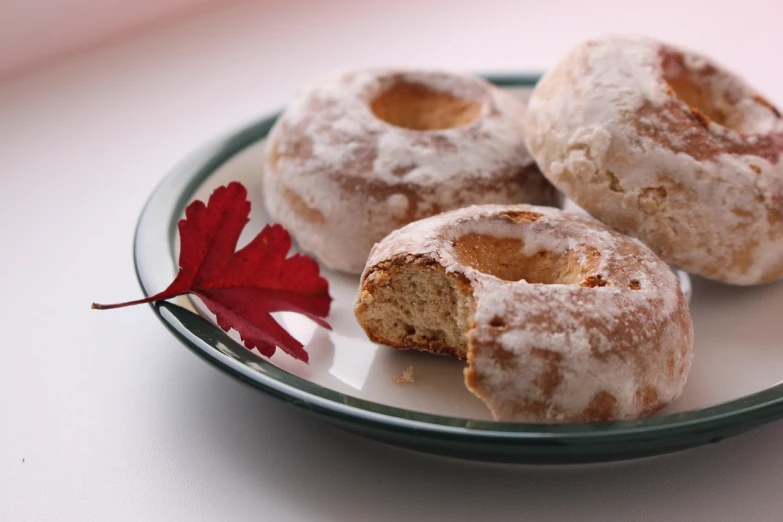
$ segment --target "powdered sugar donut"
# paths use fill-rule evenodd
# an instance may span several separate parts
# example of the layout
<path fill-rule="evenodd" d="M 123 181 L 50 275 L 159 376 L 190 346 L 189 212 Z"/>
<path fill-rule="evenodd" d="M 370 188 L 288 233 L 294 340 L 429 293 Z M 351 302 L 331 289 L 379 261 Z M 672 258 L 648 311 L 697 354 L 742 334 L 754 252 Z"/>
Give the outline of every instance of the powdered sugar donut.
<path fill-rule="evenodd" d="M 279 119 L 269 137 L 264 190 L 266 205 L 271 215 L 289 229 L 303 249 L 316 255 L 327 267 L 359 274 L 374 243 L 395 229 L 417 219 L 474 203 L 516 203 L 556 204 L 557 192 L 541 175 L 524 145 L 523 128 L 524 103 L 516 96 L 499 89 L 478 78 L 437 71 L 368 70 L 331 75 L 301 92 Z"/>
<path fill-rule="evenodd" d="M 497 421 L 564 422 L 628 419 L 649 415 L 674 400 L 683 390 L 692 360 L 693 328 L 688 306 L 675 273 L 642 243 L 623 235 L 594 220 L 547 207 L 486 205 L 464 208 L 415 222 L 390 234 L 374 247 L 362 276 L 355 307 L 357 319 L 372 341 L 396 347 L 456 355 L 467 360 L 465 386 L 486 403 Z"/>
<path fill-rule="evenodd" d="M 607 37 L 581 43 L 542 77 L 530 100 L 525 122 L 530 150 L 550 181 L 598 219 L 645 242 L 663 259 L 686 270 L 712 279 L 743 285 L 769 282 L 783 278 L 783 120 L 779 111 L 743 81 L 706 57 L 645 38 Z"/>

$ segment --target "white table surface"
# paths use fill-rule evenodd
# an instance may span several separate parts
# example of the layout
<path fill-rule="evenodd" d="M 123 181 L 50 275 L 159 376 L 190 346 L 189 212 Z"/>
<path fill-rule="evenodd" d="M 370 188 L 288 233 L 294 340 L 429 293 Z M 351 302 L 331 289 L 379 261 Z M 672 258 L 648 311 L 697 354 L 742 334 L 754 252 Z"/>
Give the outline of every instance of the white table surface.
<path fill-rule="evenodd" d="M 634 2 L 516 2 L 512 9 L 488 0 L 477 2 L 308 2 L 236 3 L 0 84 L 0 233 L 3 343 L 0 367 L 0 520 L 643 520 L 783 520 L 783 423 L 779 422 L 715 445 L 663 457 L 611 465 L 545 468 L 476 464 L 412 453 L 346 434 L 232 380 L 198 359 L 171 337 L 146 306 L 108 312 L 90 311 L 89 302 L 131 299 L 139 295 L 131 257 L 131 239 L 139 210 L 158 181 L 181 157 L 212 136 L 284 104 L 296 88 L 317 74 L 339 67 L 391 64 L 446 67 L 467 70 L 519 70 L 544 68 L 580 38 L 609 31 L 644 32 L 707 51 L 753 80 L 774 102 L 783 103 L 781 4 L 775 1 L 712 2 L 656 1 L 654 10 L 629 7 Z"/>

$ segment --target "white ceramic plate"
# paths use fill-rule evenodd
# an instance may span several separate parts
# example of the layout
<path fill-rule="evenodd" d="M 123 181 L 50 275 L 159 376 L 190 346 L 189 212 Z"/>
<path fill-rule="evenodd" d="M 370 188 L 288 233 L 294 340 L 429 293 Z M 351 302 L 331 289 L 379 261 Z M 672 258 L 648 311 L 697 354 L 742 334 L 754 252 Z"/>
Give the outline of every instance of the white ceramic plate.
<path fill-rule="evenodd" d="M 451 358 L 394 349 L 370 343 L 356 321 L 351 308 L 358 288 L 358 277 L 322 270 L 334 299 L 330 316 L 331 333 L 297 314 L 278 313 L 280 322 L 304 345 L 310 356 L 310 364 L 295 361 L 280 351 L 268 362 L 246 350 L 203 321 L 196 323 L 181 309 L 167 304 L 156 308 L 165 323 L 197 353 L 224 370 L 268 392 L 295 403 L 345 427 L 386 441 L 424 450 L 486 459 L 555 462 L 624 458 L 670 451 L 719 439 L 783 414 L 783 387 L 775 388 L 783 379 L 783 284 L 741 289 L 694 278 L 691 307 L 696 331 L 695 359 L 685 393 L 655 418 L 629 422 L 557 426 L 494 423 L 484 405 L 463 387 L 463 362 Z M 176 266 L 176 223 L 189 200 L 207 199 L 215 187 L 240 180 L 248 189 L 254 208 L 239 245 L 255 235 L 268 221 L 262 202 L 263 139 L 273 120 L 262 120 L 221 139 L 192 155 L 157 189 L 140 220 L 136 243 L 136 258 L 140 281 L 147 295 L 159 291 L 174 277 Z M 412 365 L 416 382 L 398 385 L 393 379 Z M 503 77 L 495 80 L 507 84 L 530 82 L 530 77 Z M 204 312 L 184 300 L 185 307 Z"/>

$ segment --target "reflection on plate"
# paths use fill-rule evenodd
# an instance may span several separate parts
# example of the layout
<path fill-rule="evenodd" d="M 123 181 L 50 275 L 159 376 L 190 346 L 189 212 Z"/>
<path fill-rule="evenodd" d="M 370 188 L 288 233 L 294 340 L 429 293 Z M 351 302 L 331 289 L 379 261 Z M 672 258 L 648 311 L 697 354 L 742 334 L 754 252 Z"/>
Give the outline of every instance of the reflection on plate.
<path fill-rule="evenodd" d="M 353 316 L 352 308 L 359 278 L 324 270 L 334 301 L 329 319 L 334 331 L 318 328 L 304 317 L 288 313 L 277 314 L 281 323 L 305 345 L 311 359 L 309 365 L 291 359 L 280 351 L 268 361 L 243 347 L 192 311 L 204 312 L 196 303 L 181 301 L 185 308 L 168 303 L 155 307 L 165 324 L 194 351 L 218 367 L 259 388 L 316 413 L 341 426 L 381 440 L 425 451 L 482 459 L 537 462 L 567 462 L 620 459 L 666 452 L 715 441 L 783 415 L 783 388 L 775 387 L 783 378 L 783 324 L 774 315 L 783 305 L 783 284 L 741 289 L 697 279 L 693 281 L 692 309 L 696 331 L 696 354 L 690 379 L 683 396 L 654 418 L 639 421 L 577 425 L 528 425 L 493 423 L 486 407 L 464 387 L 462 375 L 464 364 L 456 359 L 390 349 L 369 342 Z M 206 199 L 215 187 L 236 179 L 247 185 L 254 208 L 240 244 L 256 234 L 267 221 L 261 198 L 262 142 L 274 119 L 267 119 L 248 126 L 199 150 L 168 176 L 152 196 L 140 220 L 136 241 L 136 263 L 141 283 L 147 295 L 165 287 L 176 271 L 176 222 L 191 199 Z M 495 80 L 524 94 L 524 86 L 533 84 L 535 77 L 502 77 Z M 413 365 L 416 383 L 402 386 L 392 379 Z M 690 282 L 684 277 L 684 289 L 689 290 Z"/>

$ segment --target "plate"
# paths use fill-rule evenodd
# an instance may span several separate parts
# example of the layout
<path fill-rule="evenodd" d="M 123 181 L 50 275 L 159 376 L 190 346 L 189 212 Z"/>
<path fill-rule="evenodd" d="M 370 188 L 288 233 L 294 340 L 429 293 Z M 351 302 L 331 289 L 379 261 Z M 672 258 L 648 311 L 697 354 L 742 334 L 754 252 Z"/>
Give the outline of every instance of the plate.
<path fill-rule="evenodd" d="M 152 306 L 159 318 L 188 348 L 218 369 L 254 387 L 343 428 L 380 441 L 425 452 L 488 461 L 542 463 L 567 463 L 618 460 L 661 454 L 718 441 L 783 416 L 783 322 L 779 317 L 783 304 L 783 284 L 749 288 L 732 287 L 694 278 L 692 308 L 696 333 L 695 360 L 684 395 L 658 415 L 644 420 L 606 423 L 551 425 L 494 422 L 481 402 L 465 389 L 462 378 L 463 363 L 455 359 L 414 352 L 403 352 L 370 343 L 354 319 L 352 308 L 359 278 L 322 269 L 335 301 L 328 319 L 334 329 L 330 333 L 297 314 L 279 313 L 278 320 L 307 347 L 310 365 L 289 358 L 279 350 L 270 360 L 244 348 L 235 338 L 214 326 L 199 305 L 185 298 Z M 246 184 L 254 208 L 240 244 L 250 239 L 267 221 L 261 195 L 264 140 L 277 115 L 257 120 L 211 142 L 190 155 L 167 176 L 152 194 L 140 217 L 135 238 L 135 262 L 139 281 L 146 296 L 164 289 L 176 274 L 178 240 L 176 226 L 190 200 L 207 198 L 214 188 L 235 179 Z M 490 81 L 523 95 L 536 83 L 537 75 L 486 76 Z M 396 384 L 393 379 L 413 365 L 416 383 Z"/>

